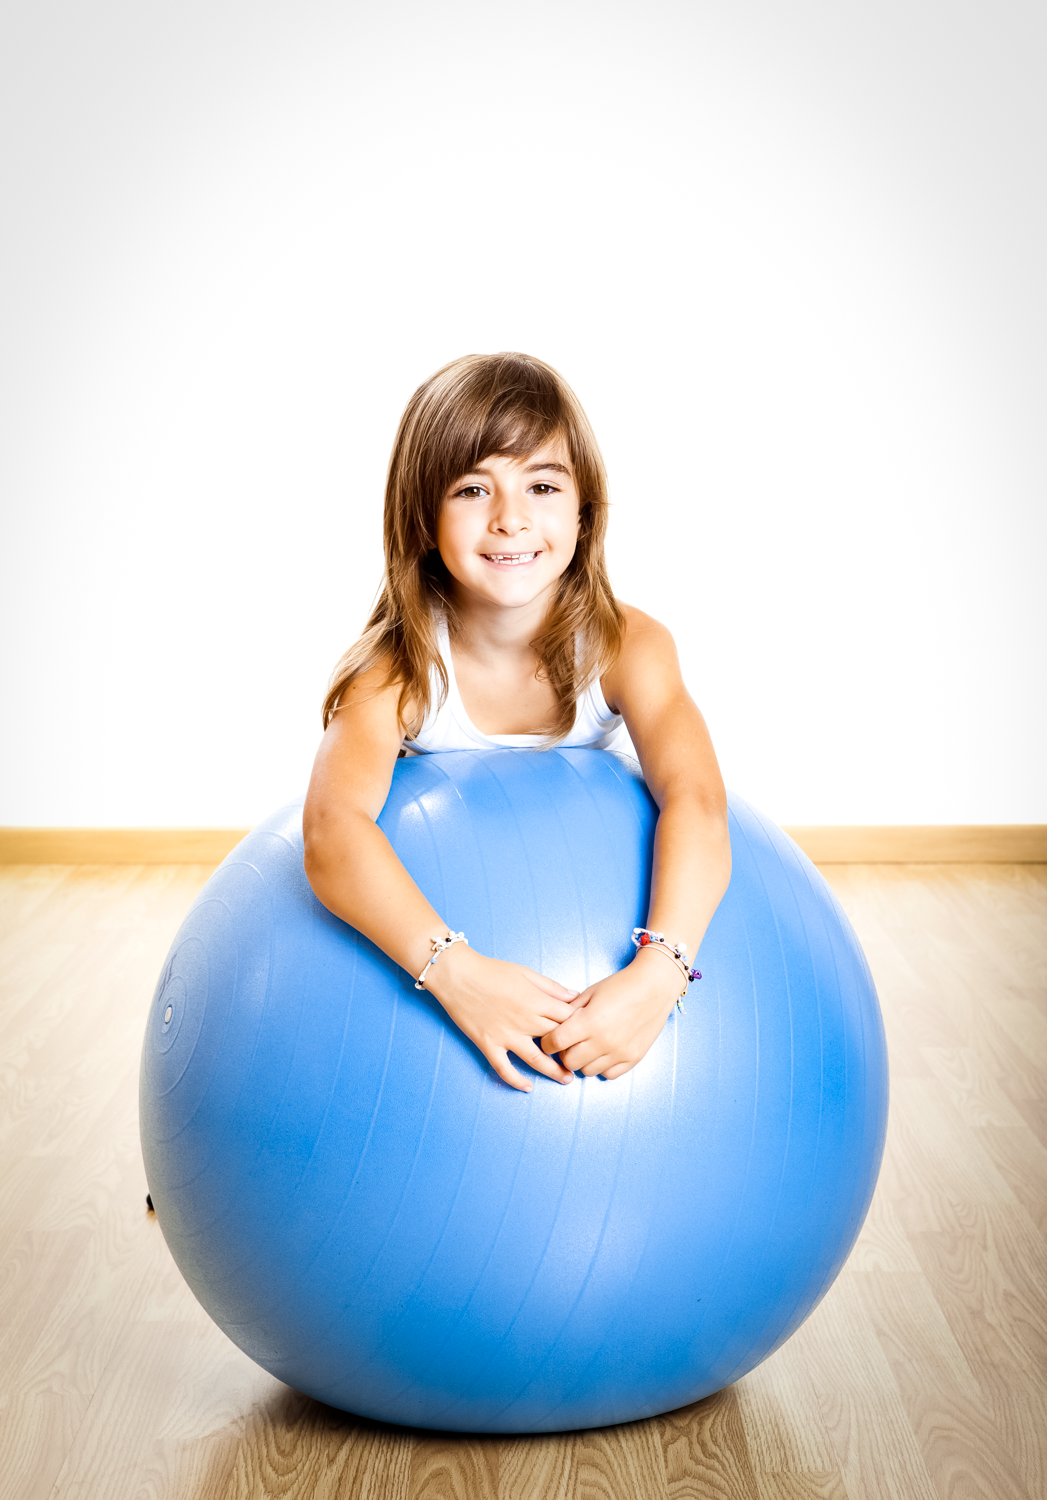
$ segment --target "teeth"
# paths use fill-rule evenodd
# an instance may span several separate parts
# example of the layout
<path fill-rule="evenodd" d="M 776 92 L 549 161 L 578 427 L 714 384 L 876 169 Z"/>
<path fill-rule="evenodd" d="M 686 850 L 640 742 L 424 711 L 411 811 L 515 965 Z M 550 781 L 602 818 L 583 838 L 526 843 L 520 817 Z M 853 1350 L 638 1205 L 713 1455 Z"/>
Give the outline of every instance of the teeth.
<path fill-rule="evenodd" d="M 513 554 L 485 554 L 486 557 L 493 562 L 505 564 L 517 564 L 530 562 L 537 556 L 537 552 L 529 552 L 531 553 Z"/>

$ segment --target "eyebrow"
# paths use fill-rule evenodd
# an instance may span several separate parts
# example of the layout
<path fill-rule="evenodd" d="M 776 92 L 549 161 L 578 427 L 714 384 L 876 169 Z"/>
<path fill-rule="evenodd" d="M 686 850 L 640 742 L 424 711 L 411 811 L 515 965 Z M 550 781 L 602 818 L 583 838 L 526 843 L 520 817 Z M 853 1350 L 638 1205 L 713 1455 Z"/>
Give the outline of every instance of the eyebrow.
<path fill-rule="evenodd" d="M 528 466 L 522 471 L 527 474 L 545 471 L 551 471 L 563 474 L 570 477 L 571 471 L 569 467 L 557 462 L 550 461 L 535 463 Z M 491 470 L 478 466 L 467 471 L 466 476 L 473 475 L 491 476 Z"/>

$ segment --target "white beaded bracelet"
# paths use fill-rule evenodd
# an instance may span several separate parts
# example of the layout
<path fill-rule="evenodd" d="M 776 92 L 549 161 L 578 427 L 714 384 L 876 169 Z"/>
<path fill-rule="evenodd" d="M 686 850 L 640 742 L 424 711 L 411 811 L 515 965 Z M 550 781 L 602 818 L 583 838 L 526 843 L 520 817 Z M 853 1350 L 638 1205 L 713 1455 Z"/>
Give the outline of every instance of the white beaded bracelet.
<path fill-rule="evenodd" d="M 432 955 L 415 982 L 415 988 L 419 990 L 425 990 L 424 981 L 429 970 L 435 963 L 442 952 L 459 942 L 464 943 L 468 946 L 468 941 L 463 932 L 452 933 L 449 928 L 444 939 L 431 938 Z"/>
<path fill-rule="evenodd" d="M 685 980 L 684 988 L 677 1000 L 677 1007 L 683 1012 L 682 1000 L 686 998 L 689 983 L 702 977 L 700 971 L 690 966 L 685 944 L 668 944 L 663 935 L 647 928 L 635 927 L 632 933 L 632 942 L 637 949 L 648 947 L 660 949 L 679 969 Z"/>

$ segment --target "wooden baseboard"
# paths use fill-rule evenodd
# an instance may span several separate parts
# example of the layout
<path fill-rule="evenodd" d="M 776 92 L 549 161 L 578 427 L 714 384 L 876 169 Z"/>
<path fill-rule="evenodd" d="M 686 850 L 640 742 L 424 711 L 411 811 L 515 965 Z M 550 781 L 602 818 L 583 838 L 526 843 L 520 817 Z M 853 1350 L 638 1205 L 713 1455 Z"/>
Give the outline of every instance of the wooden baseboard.
<path fill-rule="evenodd" d="M 930 825 L 816 826 L 788 827 L 786 831 L 816 864 L 839 863 L 1047 863 L 1047 825 Z"/>
<path fill-rule="evenodd" d="M 217 865 L 250 830 L 244 829 L 184 828 L 49 828 L 9 827 L 0 829 L 0 864 L 184 864 Z"/>
<path fill-rule="evenodd" d="M 786 830 L 815 863 L 1047 863 L 1047 825 L 906 825 L 898 826 L 793 826 Z M 0 827 L 0 864 L 184 864 L 217 865 L 246 834 L 244 829 L 48 828 Z"/>

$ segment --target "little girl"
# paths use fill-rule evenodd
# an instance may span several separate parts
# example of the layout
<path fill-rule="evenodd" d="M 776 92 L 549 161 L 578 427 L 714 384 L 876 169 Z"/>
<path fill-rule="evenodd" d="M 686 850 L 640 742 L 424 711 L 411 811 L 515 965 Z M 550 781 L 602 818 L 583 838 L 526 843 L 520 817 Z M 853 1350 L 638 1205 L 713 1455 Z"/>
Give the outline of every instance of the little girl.
<path fill-rule="evenodd" d="M 687 953 L 695 953 L 727 886 L 731 867 L 725 793 L 706 724 L 683 684 L 672 636 L 661 624 L 612 595 L 603 555 L 608 506 L 604 465 L 588 422 L 573 392 L 550 366 L 521 354 L 456 359 L 420 386 L 405 409 L 390 462 L 383 519 L 387 577 L 364 634 L 338 664 L 324 707 L 324 731 L 304 810 L 305 870 L 317 898 L 423 983 L 506 1083 L 528 1092 L 533 1085 L 510 1063 L 509 1052 L 550 1078 L 568 1085 L 576 1071 L 615 1080 L 644 1058 L 686 985 Z M 577 993 L 521 965 L 483 955 L 457 936 L 419 890 L 376 825 L 399 755 L 497 747 L 612 746 L 627 730 L 658 809 L 647 937 L 627 967 Z M 671 532 L 660 539 L 667 570 L 678 569 Z"/>

